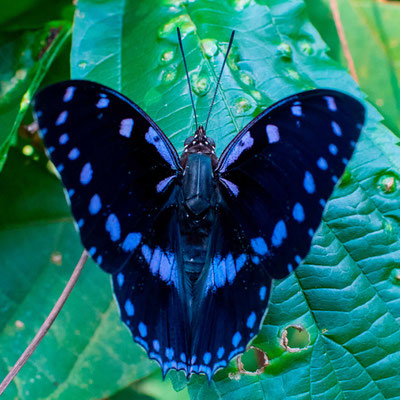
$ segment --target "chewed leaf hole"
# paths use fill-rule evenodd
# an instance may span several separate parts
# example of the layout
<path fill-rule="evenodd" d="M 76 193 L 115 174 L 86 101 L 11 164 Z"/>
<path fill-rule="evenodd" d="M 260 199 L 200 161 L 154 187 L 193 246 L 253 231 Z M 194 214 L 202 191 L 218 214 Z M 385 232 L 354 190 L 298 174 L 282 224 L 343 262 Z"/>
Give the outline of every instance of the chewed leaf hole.
<path fill-rule="evenodd" d="M 253 346 L 251 346 L 248 351 L 243 354 L 237 358 L 237 362 L 238 368 L 240 374 L 251 375 L 258 375 L 262 374 L 269 363 L 268 357 L 266 353 L 260 349 Z"/>
<path fill-rule="evenodd" d="M 283 331 L 280 342 L 281 346 L 288 352 L 299 352 L 303 350 L 307 349 L 310 343 L 310 337 L 308 332 L 301 326 L 293 325 L 289 326 Z"/>
<path fill-rule="evenodd" d="M 396 175 L 395 175 L 391 173 L 381 175 L 377 182 L 377 186 L 381 193 L 385 195 L 391 194 L 395 192 L 399 186 L 399 180 Z"/>
<path fill-rule="evenodd" d="M 54 251 L 51 255 L 51 262 L 59 266 L 62 265 L 62 254 L 60 252 L 56 251 Z"/>

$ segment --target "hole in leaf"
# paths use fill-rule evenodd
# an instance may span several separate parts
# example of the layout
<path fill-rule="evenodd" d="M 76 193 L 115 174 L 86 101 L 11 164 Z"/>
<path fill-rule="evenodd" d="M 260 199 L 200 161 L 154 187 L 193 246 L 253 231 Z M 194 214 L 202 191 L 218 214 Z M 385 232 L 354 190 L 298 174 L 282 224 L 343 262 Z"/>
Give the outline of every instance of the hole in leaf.
<path fill-rule="evenodd" d="M 55 264 L 60 266 L 62 263 L 62 254 L 60 252 L 56 251 L 54 251 L 51 255 L 51 262 Z"/>
<path fill-rule="evenodd" d="M 399 181 L 397 177 L 393 174 L 390 173 L 388 174 L 381 175 L 377 182 L 377 186 L 380 191 L 385 195 L 394 193 L 397 189 L 399 185 Z"/>
<path fill-rule="evenodd" d="M 283 331 L 280 342 L 282 347 L 289 352 L 299 352 L 303 350 L 307 349 L 310 343 L 310 339 L 309 334 L 303 327 L 295 325 L 289 326 Z"/>
<path fill-rule="evenodd" d="M 238 357 L 237 362 L 238 369 L 240 374 L 251 375 L 259 375 L 263 373 L 266 367 L 269 363 L 268 357 L 266 353 L 260 349 L 253 346 L 250 346 L 249 350 L 245 352 L 245 353 Z"/>

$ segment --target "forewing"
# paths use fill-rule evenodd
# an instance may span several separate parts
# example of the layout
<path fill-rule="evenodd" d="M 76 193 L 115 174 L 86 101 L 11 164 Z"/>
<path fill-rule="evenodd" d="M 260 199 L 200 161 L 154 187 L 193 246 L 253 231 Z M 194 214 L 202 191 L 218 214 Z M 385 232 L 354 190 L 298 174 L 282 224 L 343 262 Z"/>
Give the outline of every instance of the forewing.
<path fill-rule="evenodd" d="M 81 237 L 84 246 L 101 267 L 108 272 L 115 272 L 121 269 L 130 253 L 140 244 L 143 236 L 152 226 L 160 210 L 172 201 L 171 193 L 180 171 L 177 154 L 170 142 L 160 130 L 140 108 L 117 92 L 98 84 L 86 81 L 67 81 L 46 88 L 35 97 L 34 104 L 35 113 L 47 152 L 62 178 Z"/>
<path fill-rule="evenodd" d="M 320 223 L 324 207 L 352 154 L 364 121 L 364 108 L 356 99 L 339 92 L 328 90 L 313 90 L 289 97 L 270 107 L 240 133 L 236 137 L 221 156 L 216 172 L 223 197 L 231 213 L 238 221 L 253 249 L 260 259 L 262 264 L 273 278 L 283 278 L 296 268 L 309 251 L 312 237 Z"/>

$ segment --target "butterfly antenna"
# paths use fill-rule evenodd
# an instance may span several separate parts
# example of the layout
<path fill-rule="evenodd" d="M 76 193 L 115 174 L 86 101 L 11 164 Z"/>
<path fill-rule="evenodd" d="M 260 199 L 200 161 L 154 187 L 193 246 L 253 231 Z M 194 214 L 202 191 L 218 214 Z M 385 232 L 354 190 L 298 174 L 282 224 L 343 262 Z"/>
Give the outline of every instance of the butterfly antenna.
<path fill-rule="evenodd" d="M 184 51 L 183 49 L 181 35 L 179 27 L 177 27 L 177 31 L 179 44 L 183 59 L 186 75 L 188 83 L 190 96 L 192 104 L 194 115 L 196 127 L 196 131 L 198 126 L 197 120 L 197 117 L 195 107 L 193 98 L 191 85 L 187 67 Z"/>
<path fill-rule="evenodd" d="M 205 131 L 207 131 L 207 127 L 208 123 L 211 113 L 215 100 L 217 92 L 220 82 L 221 78 L 226 62 L 228 55 L 232 46 L 233 41 L 234 37 L 235 31 L 232 31 L 228 47 L 222 66 L 221 71 L 219 76 L 214 94 L 209 111 L 206 122 L 205 127 Z"/>

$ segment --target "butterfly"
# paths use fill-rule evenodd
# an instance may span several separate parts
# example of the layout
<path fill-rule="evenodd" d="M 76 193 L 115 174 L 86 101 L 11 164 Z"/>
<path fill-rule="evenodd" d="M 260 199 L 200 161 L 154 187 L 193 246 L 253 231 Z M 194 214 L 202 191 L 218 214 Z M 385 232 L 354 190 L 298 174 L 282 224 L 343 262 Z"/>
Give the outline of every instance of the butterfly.
<path fill-rule="evenodd" d="M 134 338 L 161 367 L 164 375 L 171 369 L 183 370 L 187 376 L 203 373 L 210 379 L 217 370 L 227 366 L 229 361 L 244 351 L 259 330 L 268 304 L 272 280 L 286 277 L 300 264 L 309 251 L 313 235 L 320 223 L 325 205 L 351 156 L 363 125 L 365 110 L 359 101 L 341 92 L 325 89 L 310 90 L 286 98 L 267 108 L 239 132 L 218 158 L 215 152 L 215 143 L 201 124 L 187 140 L 181 157 L 158 126 L 140 107 L 118 92 L 97 83 L 81 80 L 70 80 L 47 87 L 34 97 L 34 112 L 48 155 L 60 174 L 83 245 L 97 264 L 112 276 L 113 287 L 122 320 L 130 330 Z M 227 54 L 232 44 L 232 35 Z"/>

